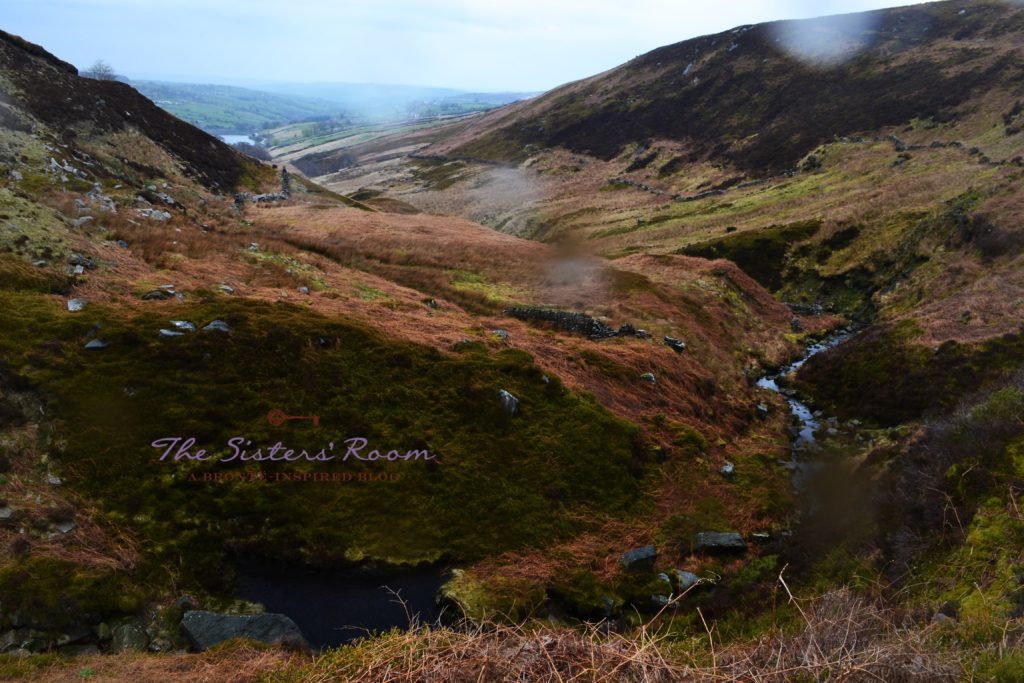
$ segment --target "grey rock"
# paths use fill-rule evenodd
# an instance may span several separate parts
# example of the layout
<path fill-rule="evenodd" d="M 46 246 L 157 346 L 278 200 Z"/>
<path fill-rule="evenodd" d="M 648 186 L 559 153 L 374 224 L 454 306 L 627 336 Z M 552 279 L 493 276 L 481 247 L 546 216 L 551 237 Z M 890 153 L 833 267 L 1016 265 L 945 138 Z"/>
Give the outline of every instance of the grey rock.
<path fill-rule="evenodd" d="M 230 286 L 226 284 L 222 283 L 217 286 L 223 292 L 229 294 L 233 294 L 235 290 Z"/>
<path fill-rule="evenodd" d="M 56 524 L 55 528 L 63 534 L 69 533 L 76 528 L 76 524 L 71 521 L 63 521 Z"/>
<path fill-rule="evenodd" d="M 725 464 L 719 471 L 722 476 L 728 479 L 733 479 L 735 476 L 736 469 L 734 464 L 730 462 L 726 462 Z"/>
<path fill-rule="evenodd" d="M 759 418 L 764 419 L 768 417 L 770 413 L 770 409 L 768 405 L 764 403 L 759 403 L 756 407 L 756 413 Z"/>
<path fill-rule="evenodd" d="M 197 330 L 195 324 L 189 321 L 177 320 L 170 320 L 171 324 L 178 330 L 186 332 L 193 332 Z"/>
<path fill-rule="evenodd" d="M 956 623 L 956 619 L 945 614 L 941 612 L 937 612 L 933 617 L 931 621 L 932 624 L 941 626 L 952 625 Z"/>
<path fill-rule="evenodd" d="M 160 329 L 159 332 L 159 336 L 166 339 L 169 338 L 175 338 L 184 336 L 184 332 L 176 330 Z"/>
<path fill-rule="evenodd" d="M 134 623 L 126 623 L 113 628 L 112 633 L 111 650 L 115 652 L 136 651 L 145 651 L 149 643 L 149 639 L 144 629 L 141 625 Z"/>
<path fill-rule="evenodd" d="M 14 509 L 5 506 L 5 507 L 0 508 L 0 520 L 7 520 L 11 518 L 14 513 Z"/>
<path fill-rule="evenodd" d="M 652 335 L 648 331 L 641 329 L 637 329 L 634 334 L 637 338 L 644 339 L 650 339 Z"/>
<path fill-rule="evenodd" d="M 169 221 L 173 216 L 168 212 L 156 209 L 145 209 L 140 211 L 141 215 L 148 219 L 163 222 Z"/>
<path fill-rule="evenodd" d="M 505 330 L 501 329 L 496 329 L 491 332 L 496 336 L 502 341 L 507 343 L 510 337 L 509 333 Z"/>
<path fill-rule="evenodd" d="M 664 336 L 664 343 L 670 348 L 678 353 L 682 353 L 686 348 L 686 344 L 682 341 L 678 339 L 668 336 Z"/>
<path fill-rule="evenodd" d="M 676 586 L 679 593 L 683 593 L 693 587 L 698 585 L 701 581 L 700 577 L 692 572 L 676 569 L 674 572 L 676 582 Z"/>
<path fill-rule="evenodd" d="M 68 271 L 69 274 L 77 275 L 81 275 L 85 273 L 85 266 L 77 265 L 75 266 L 69 266 Z"/>
<path fill-rule="evenodd" d="M 215 320 L 203 327 L 203 332 L 208 332 L 213 331 L 227 333 L 232 332 L 230 327 L 224 320 Z"/>
<path fill-rule="evenodd" d="M 129 243 L 127 241 L 123 240 L 117 240 L 116 244 L 120 247 L 123 248 L 127 249 L 129 247 Z"/>
<path fill-rule="evenodd" d="M 622 568 L 628 571 L 650 571 L 654 566 L 657 556 L 656 548 L 652 545 L 647 545 L 627 551 L 620 556 L 619 563 Z"/>
<path fill-rule="evenodd" d="M 83 310 L 86 306 L 88 302 L 84 299 L 78 298 L 74 298 L 67 301 L 67 310 L 70 312 L 77 312 Z"/>
<path fill-rule="evenodd" d="M 744 553 L 747 549 L 747 544 L 739 533 L 729 532 L 706 531 L 697 533 L 693 540 L 693 548 L 695 552 L 701 552 L 711 554 L 725 554 Z"/>
<path fill-rule="evenodd" d="M 54 486 L 58 486 L 62 485 L 62 481 L 58 476 L 51 474 L 47 474 L 47 481 L 50 485 Z"/>
<path fill-rule="evenodd" d="M 101 339 L 94 339 L 85 344 L 84 348 L 91 350 L 98 350 L 107 348 L 109 345 L 109 343 Z"/>
<path fill-rule="evenodd" d="M 27 640 L 28 634 L 28 629 L 13 629 L 0 634 L 0 652 L 10 652 L 14 650 L 22 648 L 23 644 Z"/>
<path fill-rule="evenodd" d="M 265 643 L 275 643 L 294 640 L 305 641 L 302 633 L 291 619 L 285 615 L 268 613 L 249 615 L 231 615 L 205 611 L 193 610 L 185 613 L 181 622 L 182 628 L 195 650 L 204 651 L 221 642 L 234 638 L 248 638 Z"/>
<path fill-rule="evenodd" d="M 308 295 L 310 291 L 308 287 L 304 286 L 298 288 L 299 293 L 304 295 Z"/>
<path fill-rule="evenodd" d="M 518 410 L 519 399 L 505 389 L 501 389 L 499 392 L 499 396 L 502 408 L 509 417 L 513 417 L 517 414 Z"/>
<path fill-rule="evenodd" d="M 95 269 L 97 266 L 96 262 L 92 259 L 84 255 L 74 252 L 67 258 L 67 263 L 72 266 L 79 266 L 90 269 Z"/>
<path fill-rule="evenodd" d="M 48 265 L 49 263 L 47 260 L 43 259 L 37 259 L 32 262 L 32 265 L 38 267 L 44 267 Z"/>
<path fill-rule="evenodd" d="M 86 639 L 91 635 L 91 631 L 88 627 L 83 625 L 71 630 L 71 631 L 58 636 L 56 643 L 57 646 L 61 646 L 79 642 Z"/>
<path fill-rule="evenodd" d="M 156 289 L 148 292 L 141 297 L 144 300 L 168 300 L 175 297 L 172 292 L 161 289 Z"/>
<path fill-rule="evenodd" d="M 656 384 L 657 382 L 656 378 L 653 373 L 648 372 L 641 375 L 640 379 L 651 384 Z"/>
<path fill-rule="evenodd" d="M 254 242 L 249 244 L 248 249 L 250 251 L 255 252 L 259 251 L 259 244 Z"/>

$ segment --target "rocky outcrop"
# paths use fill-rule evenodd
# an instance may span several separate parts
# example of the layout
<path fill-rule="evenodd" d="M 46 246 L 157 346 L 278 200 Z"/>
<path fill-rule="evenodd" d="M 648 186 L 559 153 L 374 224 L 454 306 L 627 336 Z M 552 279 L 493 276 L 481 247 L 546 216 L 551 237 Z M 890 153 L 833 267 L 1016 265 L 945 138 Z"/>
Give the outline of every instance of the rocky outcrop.
<path fill-rule="evenodd" d="M 617 330 L 585 313 L 535 307 L 515 307 L 504 310 L 505 314 L 521 320 L 548 323 L 560 330 L 582 335 L 594 340 L 612 338 L 618 336 L 634 336 L 640 338 L 647 338 L 651 336 L 646 331 L 637 329 L 630 324 L 624 324 Z"/>
<path fill-rule="evenodd" d="M 249 615 L 232 615 L 200 610 L 186 611 L 181 622 L 181 626 L 191 645 L 198 651 L 204 651 L 217 644 L 235 638 L 247 638 L 268 644 L 286 642 L 301 643 L 306 642 L 300 630 L 290 618 L 284 615 L 268 613 Z"/>

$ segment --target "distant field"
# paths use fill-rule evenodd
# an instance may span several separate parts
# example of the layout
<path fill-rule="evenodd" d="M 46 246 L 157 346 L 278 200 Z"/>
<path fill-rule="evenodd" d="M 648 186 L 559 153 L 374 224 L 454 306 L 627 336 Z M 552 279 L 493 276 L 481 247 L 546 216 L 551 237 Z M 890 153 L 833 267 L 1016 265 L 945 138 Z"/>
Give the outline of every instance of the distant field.
<path fill-rule="evenodd" d="M 250 133 L 287 124 L 292 122 L 319 119 L 347 120 L 343 106 L 336 103 L 305 97 L 283 94 L 277 94 L 229 86 L 186 84 L 145 81 L 133 81 L 133 86 L 161 107 L 178 117 L 210 132 L 222 134 L 239 133 Z"/>

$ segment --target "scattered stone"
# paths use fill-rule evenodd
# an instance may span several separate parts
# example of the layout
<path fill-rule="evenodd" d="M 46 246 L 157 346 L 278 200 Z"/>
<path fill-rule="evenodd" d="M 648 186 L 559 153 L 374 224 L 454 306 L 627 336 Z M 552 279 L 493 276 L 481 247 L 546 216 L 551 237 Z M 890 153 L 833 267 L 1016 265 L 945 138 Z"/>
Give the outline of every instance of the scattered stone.
<path fill-rule="evenodd" d="M 693 540 L 693 548 L 695 552 L 702 552 L 710 554 L 721 554 L 744 553 L 747 549 L 747 545 L 740 534 L 735 532 L 706 531 L 697 533 Z"/>
<path fill-rule="evenodd" d="M 622 568 L 628 571 L 649 571 L 653 569 L 657 556 L 656 548 L 652 545 L 647 545 L 627 551 L 620 556 L 619 563 Z"/>
<path fill-rule="evenodd" d="M 213 331 L 227 333 L 231 332 L 231 328 L 225 321 L 217 319 L 203 327 L 203 331 L 206 332 Z"/>
<path fill-rule="evenodd" d="M 799 333 L 804 331 L 804 326 L 801 320 L 797 317 L 793 317 L 790 322 L 791 331 Z"/>
<path fill-rule="evenodd" d="M 95 219 L 91 216 L 84 216 L 73 220 L 72 222 L 75 227 L 82 227 L 93 221 Z"/>
<path fill-rule="evenodd" d="M 721 475 L 727 479 L 734 479 L 735 475 L 735 465 L 730 462 L 726 462 L 724 466 L 719 470 Z"/>
<path fill-rule="evenodd" d="M 67 260 L 67 263 L 72 266 L 79 266 L 90 269 L 95 269 L 97 265 L 94 260 L 87 256 L 72 251 Z"/>
<path fill-rule="evenodd" d="M 76 528 L 76 523 L 69 521 L 65 521 L 63 522 L 58 522 L 55 526 L 58 531 L 63 534 L 68 534 Z"/>
<path fill-rule="evenodd" d="M 104 340 L 100 339 L 94 339 L 85 344 L 85 349 L 94 350 L 99 350 L 107 348 L 110 344 Z"/>
<path fill-rule="evenodd" d="M 653 373 L 648 372 L 641 375 L 640 379 L 651 384 L 656 384 L 657 380 Z"/>
<path fill-rule="evenodd" d="M 664 343 L 672 349 L 678 353 L 682 353 L 686 348 L 686 344 L 682 341 L 678 339 L 668 336 L 664 336 Z"/>
<path fill-rule="evenodd" d="M 764 419 L 768 417 L 770 413 L 770 409 L 768 405 L 764 403 L 759 403 L 756 407 L 756 413 L 759 418 Z"/>
<path fill-rule="evenodd" d="M 37 259 L 32 262 L 32 265 L 36 267 L 44 267 L 48 265 L 49 263 L 47 260 L 43 259 Z"/>
<path fill-rule="evenodd" d="M 83 310 L 86 306 L 88 302 L 84 299 L 78 298 L 74 298 L 67 301 L 67 310 L 70 312 L 77 312 Z"/>
<path fill-rule="evenodd" d="M 195 324 L 189 321 L 179 320 L 171 320 L 170 323 L 178 330 L 186 332 L 193 332 L 197 330 Z"/>
<path fill-rule="evenodd" d="M 72 629 L 72 630 L 57 637 L 56 642 L 57 647 L 67 645 L 81 641 L 89 637 L 91 633 L 90 629 L 86 626 L 82 625 Z"/>
<path fill-rule="evenodd" d="M 636 337 L 642 339 L 650 339 L 652 335 L 647 331 L 642 329 L 638 329 L 634 332 Z"/>
<path fill-rule="evenodd" d="M 496 329 L 491 332 L 496 336 L 503 342 L 508 343 L 510 337 L 509 333 L 505 330 L 501 329 Z"/>
<path fill-rule="evenodd" d="M 699 584 L 701 581 L 700 577 L 692 572 L 676 569 L 674 572 L 677 589 L 680 594 Z"/>
<path fill-rule="evenodd" d="M 761 531 L 763 532 L 755 532 L 751 534 L 751 538 L 754 542 L 761 543 L 768 543 L 771 539 L 771 534 L 768 532 Z"/>
<path fill-rule="evenodd" d="M 4 507 L 0 508 L 0 520 L 8 520 L 14 515 L 14 511 L 11 507 Z"/>
<path fill-rule="evenodd" d="M 161 222 L 167 222 L 172 218 L 172 214 L 168 212 L 156 209 L 144 209 L 139 212 L 144 218 Z"/>
<path fill-rule="evenodd" d="M 204 651 L 217 644 L 235 638 L 248 638 L 268 644 L 290 641 L 305 642 L 302 633 L 290 618 L 282 614 L 267 613 L 251 615 L 230 615 L 206 611 L 193 610 L 185 613 L 181 622 L 181 626 L 193 647 L 199 651 Z"/>
<path fill-rule="evenodd" d="M 176 330 L 160 329 L 159 332 L 159 336 L 162 338 L 175 338 L 184 336 L 184 332 Z"/>
<path fill-rule="evenodd" d="M 49 485 L 56 486 L 62 486 L 62 481 L 58 476 L 51 474 L 47 474 L 47 481 Z"/>
<path fill-rule="evenodd" d="M 129 244 L 127 241 L 123 240 L 117 240 L 116 244 L 120 247 L 125 249 L 129 248 Z"/>
<path fill-rule="evenodd" d="M 235 290 L 230 286 L 224 283 L 222 283 L 217 286 L 221 291 L 227 294 L 233 294 Z"/>
<path fill-rule="evenodd" d="M 112 631 L 112 635 L 111 650 L 115 652 L 137 651 L 141 652 L 146 650 L 149 643 L 149 639 L 144 629 L 140 625 L 133 623 L 126 623 L 115 627 Z"/>
<path fill-rule="evenodd" d="M 258 243 L 253 242 L 248 245 L 248 250 L 252 252 L 256 252 L 259 251 L 259 247 Z"/>
<path fill-rule="evenodd" d="M 935 625 L 945 626 L 955 624 L 957 620 L 941 612 L 937 612 L 933 617 L 931 623 Z"/>
<path fill-rule="evenodd" d="M 428 307 L 436 310 L 438 307 L 436 300 L 432 298 L 430 298 L 423 301 L 424 304 Z"/>
<path fill-rule="evenodd" d="M 502 408 L 509 417 L 513 417 L 517 414 L 518 410 L 519 399 L 509 392 L 504 389 L 500 389 L 499 394 Z"/>
<path fill-rule="evenodd" d="M 156 289 L 148 292 L 141 296 L 142 300 L 168 300 L 175 297 L 173 293 L 162 289 Z"/>
<path fill-rule="evenodd" d="M 69 266 L 68 270 L 69 274 L 77 275 L 81 275 L 85 273 L 85 268 L 81 265 L 77 265 L 75 266 Z"/>

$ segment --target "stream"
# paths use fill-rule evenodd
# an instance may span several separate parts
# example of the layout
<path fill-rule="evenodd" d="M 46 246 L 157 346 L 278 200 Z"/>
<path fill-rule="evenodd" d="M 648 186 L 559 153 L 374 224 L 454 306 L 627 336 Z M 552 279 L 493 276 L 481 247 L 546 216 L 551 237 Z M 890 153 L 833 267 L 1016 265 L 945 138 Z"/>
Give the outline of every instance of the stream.
<path fill-rule="evenodd" d="M 806 347 L 804 354 L 796 361 L 760 378 L 757 382 L 758 386 L 781 395 L 786 399 L 795 422 L 790 459 L 781 463 L 793 473 L 792 478 L 793 487 L 796 492 L 807 499 L 809 512 L 813 513 L 820 508 L 820 501 L 815 499 L 810 481 L 816 473 L 824 467 L 825 463 L 809 458 L 809 454 L 817 451 L 816 436 L 822 425 L 821 418 L 816 416 L 809 406 L 800 400 L 794 391 L 779 386 L 779 380 L 796 372 L 812 357 L 846 342 L 855 334 L 854 330 L 848 328 L 832 333 L 821 340 Z"/>

